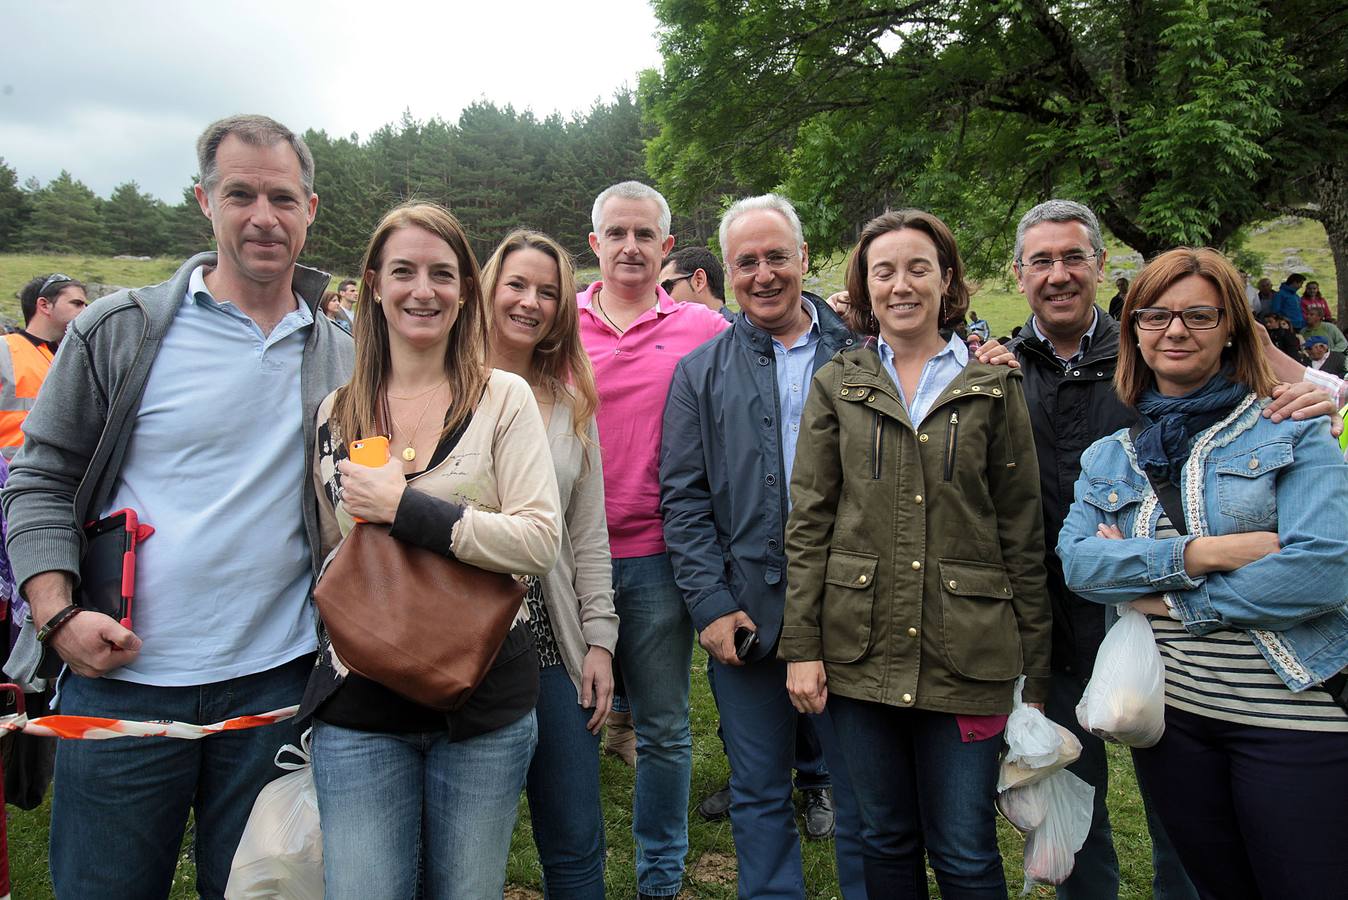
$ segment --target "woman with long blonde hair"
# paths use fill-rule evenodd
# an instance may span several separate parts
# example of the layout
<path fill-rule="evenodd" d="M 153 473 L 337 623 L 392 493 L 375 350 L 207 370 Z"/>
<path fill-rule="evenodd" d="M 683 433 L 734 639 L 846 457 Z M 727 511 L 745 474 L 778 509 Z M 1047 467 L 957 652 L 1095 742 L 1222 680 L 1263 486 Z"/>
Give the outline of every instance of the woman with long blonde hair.
<path fill-rule="evenodd" d="M 580 342 L 574 277 L 570 256 L 547 235 L 523 230 L 513 232 L 500 244 L 484 269 L 492 366 L 518 374 L 530 384 L 544 420 L 563 513 L 561 554 L 553 571 L 532 583 L 526 601 L 539 658 L 538 742 L 526 781 L 530 812 L 548 897 L 554 900 L 585 900 L 604 897 L 604 829 L 600 802 L 598 734 L 609 712 L 613 691 L 612 660 L 619 622 L 614 610 L 601 461 L 594 415 L 598 398 L 589 359 Z"/>
<path fill-rule="evenodd" d="M 560 541 L 557 486 L 538 409 L 524 380 L 486 364 L 487 313 L 479 270 L 461 226 L 447 210 L 432 204 L 409 204 L 391 211 L 379 224 L 366 251 L 355 332 L 356 362 L 352 380 L 320 405 L 314 472 L 327 551 L 360 520 L 389 526 L 392 537 L 490 571 L 541 577 L 553 569 Z M 522 610 L 486 676 L 464 706 L 450 714 L 419 705 L 387 686 L 348 671 L 325 638 L 301 713 L 314 715 L 313 768 L 323 828 L 327 898 L 407 898 L 420 889 L 426 898 L 501 896 L 518 798 L 537 741 L 534 709 L 538 696 L 538 661 Z M 392 452 L 383 466 L 359 466 L 347 458 L 350 440 L 386 435 Z"/>

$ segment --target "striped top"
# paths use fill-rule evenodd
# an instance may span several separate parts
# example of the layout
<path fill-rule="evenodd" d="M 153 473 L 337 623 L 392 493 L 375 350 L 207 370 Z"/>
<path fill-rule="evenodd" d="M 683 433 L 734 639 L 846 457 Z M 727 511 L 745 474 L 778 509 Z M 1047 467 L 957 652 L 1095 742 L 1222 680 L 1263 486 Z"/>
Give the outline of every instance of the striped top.
<path fill-rule="evenodd" d="M 1294 694 L 1274 671 L 1245 630 L 1220 630 L 1200 637 L 1187 632 L 1182 623 L 1165 617 L 1149 617 L 1165 670 L 1167 705 L 1190 713 L 1229 722 L 1262 727 L 1321 732 L 1348 732 L 1348 714 L 1320 689 L 1314 687 Z M 1155 529 L 1155 538 L 1161 539 L 1178 535 L 1164 511 Z"/>

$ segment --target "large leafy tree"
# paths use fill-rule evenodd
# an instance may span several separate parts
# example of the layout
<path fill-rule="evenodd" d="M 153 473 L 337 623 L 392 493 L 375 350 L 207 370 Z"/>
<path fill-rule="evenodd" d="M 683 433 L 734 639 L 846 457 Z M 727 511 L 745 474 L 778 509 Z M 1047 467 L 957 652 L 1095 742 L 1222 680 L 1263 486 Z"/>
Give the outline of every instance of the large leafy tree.
<path fill-rule="evenodd" d="M 63 169 L 59 175 L 44 187 L 32 192 L 31 197 L 33 213 L 24 233 L 25 242 L 31 249 L 60 252 L 104 252 L 100 201 L 93 191 Z"/>
<path fill-rule="evenodd" d="M 21 233 L 31 213 L 29 195 L 19 187 L 17 172 L 0 157 L 0 251 L 14 250 L 18 245 Z"/>
<path fill-rule="evenodd" d="M 1312 157 L 1339 151 L 1305 145 L 1306 117 L 1342 96 L 1342 77 L 1304 81 L 1295 53 L 1309 21 L 1338 23 L 1337 44 L 1320 45 L 1316 56 L 1343 56 L 1341 6 L 1327 2 L 1273 3 L 1254 0 L 1129 0 L 1117 3 L 987 0 L 802 0 L 792 3 L 655 0 L 662 24 L 663 73 L 643 81 L 643 99 L 662 132 L 648 146 L 648 161 L 663 186 L 681 203 L 697 204 L 728 178 L 744 191 L 783 187 L 805 205 L 817 249 L 845 247 L 866 215 L 888 204 L 922 204 L 949 218 L 983 270 L 1005 259 L 1014 220 L 1025 206 L 1052 195 L 1071 196 L 1090 204 L 1117 237 L 1147 256 L 1179 243 L 1221 245 L 1267 211 L 1270 197 Z"/>
<path fill-rule="evenodd" d="M 315 159 L 315 191 L 321 200 L 314 224 L 310 227 L 302 259 L 337 273 L 352 273 L 357 271 L 362 253 L 380 217 L 393 203 L 384 180 L 377 175 L 372 154 L 363 150 L 356 135 L 345 138 L 332 138 L 322 131 L 308 131 L 304 137 Z"/>
<path fill-rule="evenodd" d="M 211 222 L 202 212 L 192 186 L 184 188 L 181 202 L 165 209 L 162 230 L 162 236 L 167 254 L 185 258 L 213 248 L 214 237 Z"/>
<path fill-rule="evenodd" d="M 134 180 L 117 186 L 102 207 L 103 243 L 112 253 L 153 256 L 162 254 L 166 246 L 164 234 L 166 208 L 162 202 L 142 191 Z"/>

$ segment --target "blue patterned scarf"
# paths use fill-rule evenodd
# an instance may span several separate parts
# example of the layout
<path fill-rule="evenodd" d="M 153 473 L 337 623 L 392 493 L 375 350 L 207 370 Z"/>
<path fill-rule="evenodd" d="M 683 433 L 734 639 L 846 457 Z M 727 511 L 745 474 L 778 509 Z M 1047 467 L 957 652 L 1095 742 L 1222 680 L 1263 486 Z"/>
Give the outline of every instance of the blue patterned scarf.
<path fill-rule="evenodd" d="M 1179 487 L 1182 468 L 1188 459 L 1194 438 L 1229 414 L 1249 392 L 1249 387 L 1232 380 L 1233 373 L 1225 367 L 1205 384 L 1191 393 L 1178 397 L 1163 396 L 1154 387 L 1144 391 L 1137 405 L 1144 427 L 1133 442 L 1139 465 L 1150 474 L 1164 478 Z"/>

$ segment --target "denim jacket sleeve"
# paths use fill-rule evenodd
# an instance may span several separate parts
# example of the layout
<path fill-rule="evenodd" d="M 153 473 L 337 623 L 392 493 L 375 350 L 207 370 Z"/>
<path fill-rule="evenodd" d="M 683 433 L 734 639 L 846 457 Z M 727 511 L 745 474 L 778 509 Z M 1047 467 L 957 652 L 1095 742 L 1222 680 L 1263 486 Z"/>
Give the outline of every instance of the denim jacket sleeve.
<path fill-rule="evenodd" d="M 1150 594 L 1197 588 L 1203 579 L 1190 577 L 1184 569 L 1184 550 L 1191 536 L 1158 539 L 1126 536 L 1122 540 L 1097 537 L 1097 527 L 1103 524 L 1120 526 L 1127 536 L 1147 494 L 1136 483 L 1146 479 L 1134 470 L 1118 434 L 1098 440 L 1083 454 L 1081 474 L 1076 482 L 1073 503 L 1061 530 L 1057 548 L 1068 587 L 1084 598 L 1101 604 L 1118 604 Z"/>
<path fill-rule="evenodd" d="M 1287 422 L 1277 427 L 1295 429 L 1291 463 L 1276 472 L 1275 494 L 1280 551 L 1234 570 L 1209 574 L 1203 583 L 1191 589 L 1170 592 L 1169 597 L 1189 630 L 1199 633 L 1209 621 L 1216 627 L 1257 628 L 1280 631 L 1344 606 L 1348 593 L 1348 484 L 1348 467 L 1321 419 L 1300 423 Z M 1218 489 L 1211 482 L 1220 477 L 1210 466 L 1205 475 L 1205 495 Z"/>
<path fill-rule="evenodd" d="M 665 406 L 660 461 L 661 502 L 664 534 L 676 582 L 681 592 L 695 628 L 702 631 L 715 620 L 740 608 L 726 581 L 725 562 L 714 521 L 697 390 L 691 385 L 686 358 L 676 367 Z"/>

